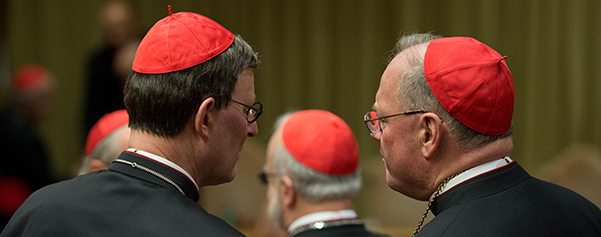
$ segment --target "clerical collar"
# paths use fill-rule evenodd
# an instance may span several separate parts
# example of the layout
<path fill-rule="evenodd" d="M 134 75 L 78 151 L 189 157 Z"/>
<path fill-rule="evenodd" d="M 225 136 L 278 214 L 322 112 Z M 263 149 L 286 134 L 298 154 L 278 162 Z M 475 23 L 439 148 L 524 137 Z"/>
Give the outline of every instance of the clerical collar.
<path fill-rule="evenodd" d="M 195 185 L 197 192 L 199 191 L 199 188 L 197 184 L 190 174 L 187 172 L 182 168 L 176 164 L 164 158 L 154 154 L 140 150 L 132 148 L 128 148 L 127 151 L 139 154 L 156 162 L 160 163 L 173 169 L 178 171 L 183 174 Z"/>
<path fill-rule="evenodd" d="M 453 178 L 443 187 L 441 191 L 438 195 L 439 195 L 459 184 L 474 177 L 479 175 L 493 170 L 506 165 L 512 162 L 512 159 L 507 156 L 502 158 L 485 163 L 469 169 L 465 171 Z M 430 199 L 435 198 L 432 195 Z"/>
<path fill-rule="evenodd" d="M 288 233 L 292 233 L 296 229 L 300 227 L 309 225 L 313 223 L 320 222 L 325 222 L 342 220 L 347 219 L 357 219 L 358 215 L 354 210 L 350 209 L 335 211 L 328 211 L 311 213 L 301 217 L 293 221 L 288 228 Z"/>

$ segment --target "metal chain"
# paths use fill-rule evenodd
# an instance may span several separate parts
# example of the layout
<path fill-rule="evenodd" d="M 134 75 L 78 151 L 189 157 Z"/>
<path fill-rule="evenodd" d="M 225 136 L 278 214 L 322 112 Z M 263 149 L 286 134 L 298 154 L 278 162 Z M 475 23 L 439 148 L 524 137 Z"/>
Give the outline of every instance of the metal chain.
<path fill-rule="evenodd" d="M 118 162 L 130 165 L 134 168 L 137 168 L 147 172 L 156 176 L 160 178 L 169 183 L 175 187 L 185 196 L 187 196 L 186 195 L 182 189 L 174 182 L 172 180 L 157 172 L 144 166 L 140 165 L 135 162 L 132 162 L 120 159 L 117 159 L 113 161 L 116 162 Z"/>
<path fill-rule="evenodd" d="M 429 200 L 427 208 L 420 221 L 419 221 L 417 226 L 411 237 L 415 236 L 420 230 L 423 225 L 424 221 L 428 214 L 428 213 L 431 209 L 432 204 L 434 200 L 442 191 L 442 190 L 447 183 L 453 178 L 463 173 L 463 171 L 461 172 L 453 175 L 444 180 L 438 187 L 437 189 L 432 196 L 433 197 Z"/>

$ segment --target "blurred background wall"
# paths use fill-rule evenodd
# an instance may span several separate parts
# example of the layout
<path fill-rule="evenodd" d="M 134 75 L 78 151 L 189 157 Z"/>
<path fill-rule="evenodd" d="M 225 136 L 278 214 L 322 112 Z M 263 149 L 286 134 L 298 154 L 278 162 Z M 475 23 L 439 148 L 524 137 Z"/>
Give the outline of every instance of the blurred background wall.
<path fill-rule="evenodd" d="M 170 1 L 140 0 L 135 2 L 143 32 L 147 31 L 156 21 L 168 15 L 167 4 L 173 5 L 173 12 L 188 11 L 200 13 L 213 19 L 234 33 L 241 34 L 261 55 L 262 64 L 255 72 L 256 98 L 263 103 L 265 112 L 258 122 L 260 132 L 258 137 L 250 139 L 255 149 L 253 170 L 238 169 L 252 177 L 263 163 L 262 149 L 270 136 L 272 123 L 278 115 L 290 109 L 325 109 L 333 112 L 347 121 L 359 139 L 366 186 L 386 192 L 390 200 L 403 199 L 402 195 L 394 193 L 383 182 L 384 169 L 379 156 L 379 144 L 368 135 L 362 117 L 372 104 L 391 49 L 402 32 L 431 32 L 445 36 L 470 36 L 480 40 L 508 57 L 507 62 L 514 76 L 516 95 L 514 120 L 515 128 L 513 158 L 534 174 L 574 143 L 585 144 L 595 151 L 601 144 L 601 28 L 601 2 L 596 0 L 459 0 L 455 1 L 367 0 L 174 0 Z M 83 117 L 87 63 L 91 53 L 101 44 L 103 38 L 97 16 L 102 0 L 61 0 L 3 0 L 1 5 L 0 47 L 1 65 L 14 71 L 21 63 L 34 62 L 44 65 L 54 73 L 58 84 L 56 108 L 49 119 L 41 124 L 41 132 L 50 149 L 54 174 L 59 179 L 71 178 L 74 165 L 82 156 L 84 140 Z M 374 196 L 364 190 L 357 199 L 357 209 L 364 215 L 372 215 Z M 394 224 L 402 220 L 394 213 L 410 212 L 401 207 L 381 210 L 384 224 Z M 417 222 L 426 206 L 421 203 L 410 221 Z M 8 77 L 1 69 L 0 89 L 6 89 Z M 217 189 L 233 189 L 237 183 L 231 183 Z M 250 180 L 238 178 L 234 182 L 255 182 L 254 177 Z M 257 186 L 256 192 L 264 193 L 264 189 Z"/>

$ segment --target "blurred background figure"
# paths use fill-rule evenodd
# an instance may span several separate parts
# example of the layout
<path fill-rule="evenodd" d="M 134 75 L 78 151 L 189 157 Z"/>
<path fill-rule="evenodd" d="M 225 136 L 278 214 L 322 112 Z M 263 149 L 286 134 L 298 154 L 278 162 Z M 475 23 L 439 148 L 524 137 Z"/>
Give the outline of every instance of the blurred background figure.
<path fill-rule="evenodd" d="M 287 231 L 289 236 L 381 236 L 366 230 L 364 223 L 353 209 L 352 198 L 360 191 L 362 183 L 359 166 L 359 151 L 357 141 L 350 127 L 339 117 L 329 112 L 322 110 L 305 110 L 288 115 L 284 115 L 276 124 L 277 128 L 269 142 L 267 150 L 267 159 L 264 169 L 260 172 L 259 177 L 262 183 L 267 186 L 268 214 L 275 225 Z"/>
<path fill-rule="evenodd" d="M 0 161 L 0 228 L 4 227 L 14 212 L 32 192 L 44 186 L 54 182 L 48 160 L 48 153 L 45 146 L 36 129 L 36 125 L 48 115 L 53 107 L 54 78 L 52 74 L 42 66 L 34 64 L 26 64 L 15 73 L 11 83 L 8 103 L 0 109 L 0 149 L 2 153 Z"/>
<path fill-rule="evenodd" d="M 118 110 L 102 116 L 92 128 L 88 134 L 85 150 L 85 155 L 79 170 L 79 175 L 100 170 L 108 169 L 113 161 L 118 157 L 120 153 L 128 148 L 128 143 L 130 132 L 128 125 L 129 117 L 126 110 Z"/>
<path fill-rule="evenodd" d="M 104 45 L 91 56 L 88 66 L 87 97 L 85 108 L 85 132 L 89 131 L 96 121 L 105 114 L 120 109 L 124 109 L 123 100 L 123 88 L 125 80 L 131 70 L 135 52 L 140 41 L 140 32 L 134 7 L 130 1 L 120 0 L 111 0 L 105 2 L 100 10 L 99 18 L 102 28 L 104 36 Z"/>

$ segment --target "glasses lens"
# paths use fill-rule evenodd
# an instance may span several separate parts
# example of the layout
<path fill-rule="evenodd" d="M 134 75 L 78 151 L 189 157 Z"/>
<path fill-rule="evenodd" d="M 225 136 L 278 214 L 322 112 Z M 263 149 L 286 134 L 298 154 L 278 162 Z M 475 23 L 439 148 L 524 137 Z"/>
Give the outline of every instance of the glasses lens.
<path fill-rule="evenodd" d="M 372 133 L 376 133 L 379 131 L 380 127 L 378 117 L 375 111 L 369 111 L 364 117 L 368 130 Z"/>
<path fill-rule="evenodd" d="M 262 113 L 262 104 L 259 102 L 255 102 L 249 110 L 248 112 L 247 119 L 250 123 L 254 122 Z"/>
<path fill-rule="evenodd" d="M 256 115 L 256 111 L 252 108 L 251 107 L 248 111 L 247 117 L 247 121 L 250 123 L 254 122 Z"/>

